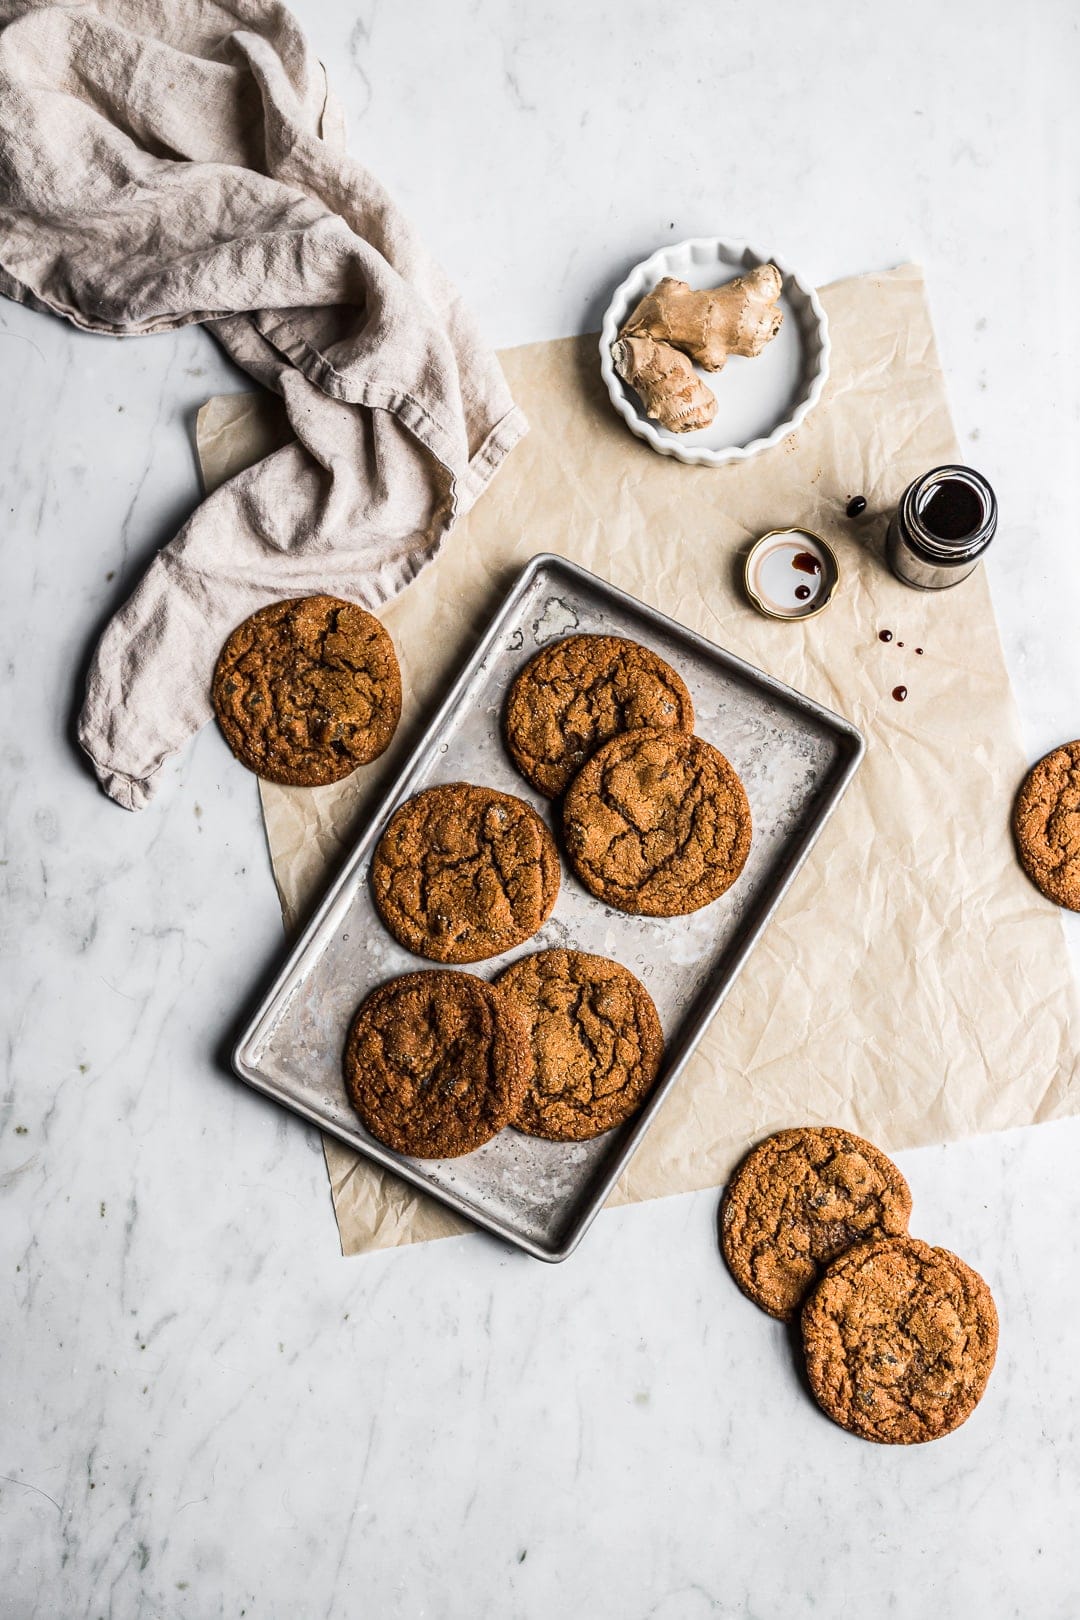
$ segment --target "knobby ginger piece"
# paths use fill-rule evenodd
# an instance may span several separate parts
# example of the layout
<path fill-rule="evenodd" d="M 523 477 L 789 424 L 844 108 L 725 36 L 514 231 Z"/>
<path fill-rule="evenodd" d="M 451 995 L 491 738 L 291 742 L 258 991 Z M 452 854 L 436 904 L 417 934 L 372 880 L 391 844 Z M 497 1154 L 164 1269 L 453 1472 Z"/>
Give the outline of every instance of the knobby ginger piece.
<path fill-rule="evenodd" d="M 625 328 L 612 346 L 612 357 L 617 373 L 640 397 L 647 415 L 669 430 L 678 433 L 690 432 L 707 426 L 713 421 L 717 407 L 715 396 L 697 374 L 687 356 L 667 343 L 655 341 L 648 335 L 629 335 Z"/>
<path fill-rule="evenodd" d="M 716 289 L 695 290 L 681 280 L 666 276 L 642 299 L 621 329 L 620 336 L 644 337 L 675 346 L 706 371 L 720 371 L 731 354 L 755 358 L 778 332 L 783 316 L 776 303 L 782 289 L 782 276 L 777 267 L 769 262 Z"/>

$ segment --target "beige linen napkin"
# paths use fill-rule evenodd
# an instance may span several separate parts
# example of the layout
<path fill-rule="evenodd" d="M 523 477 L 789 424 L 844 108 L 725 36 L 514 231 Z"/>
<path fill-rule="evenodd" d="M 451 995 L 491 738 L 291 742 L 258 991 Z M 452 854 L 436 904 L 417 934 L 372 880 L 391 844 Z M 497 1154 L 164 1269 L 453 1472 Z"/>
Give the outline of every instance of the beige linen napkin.
<path fill-rule="evenodd" d="M 327 790 L 261 789 L 274 872 L 290 926 L 321 888 L 523 563 L 540 549 L 561 552 L 853 720 L 869 746 L 853 783 L 611 1198 L 621 1204 L 721 1184 L 749 1142 L 777 1128 L 806 1123 L 846 1124 L 890 1151 L 1080 1112 L 1075 992 L 1059 916 L 1019 871 L 1008 830 L 1012 798 L 1026 766 L 985 572 L 940 594 L 911 591 L 889 575 L 880 555 L 886 516 L 911 476 L 959 456 L 921 273 L 909 265 L 886 275 L 851 278 L 822 290 L 834 350 L 824 399 L 793 438 L 743 465 L 696 470 L 655 455 L 626 432 L 603 394 L 594 337 L 535 344 L 502 354 L 509 382 L 533 423 L 529 438 L 424 576 L 380 614 L 399 648 L 407 697 L 401 732 L 382 761 Z M 802 522 L 827 537 L 840 557 L 841 587 L 828 611 L 802 624 L 768 622 L 749 607 L 737 576 L 745 544 L 766 529 Z M 369 1251 L 464 1230 L 460 1219 L 329 1137 L 323 1139 L 344 1252 Z M 262 450 L 258 404 L 246 396 L 210 402 L 199 421 L 199 448 L 208 480 L 227 475 Z M 846 520 L 846 501 L 862 492 L 870 504 L 863 522 Z M 1010 545 L 1007 512 L 998 544 Z"/>
<path fill-rule="evenodd" d="M 293 17 L 273 0 L 102 0 L 76 7 L 0 0 L 0 293 L 103 334 L 148 334 L 203 321 L 239 365 L 282 397 L 293 440 L 216 491 L 158 558 L 102 637 L 91 671 L 78 734 L 107 793 L 128 809 L 147 803 L 159 768 L 210 716 L 210 676 L 225 634 L 266 600 L 324 590 L 374 608 L 396 595 L 436 551 L 455 521 L 468 510 L 525 427 L 500 371 L 448 283 L 378 182 L 345 152 L 341 115 Z"/>

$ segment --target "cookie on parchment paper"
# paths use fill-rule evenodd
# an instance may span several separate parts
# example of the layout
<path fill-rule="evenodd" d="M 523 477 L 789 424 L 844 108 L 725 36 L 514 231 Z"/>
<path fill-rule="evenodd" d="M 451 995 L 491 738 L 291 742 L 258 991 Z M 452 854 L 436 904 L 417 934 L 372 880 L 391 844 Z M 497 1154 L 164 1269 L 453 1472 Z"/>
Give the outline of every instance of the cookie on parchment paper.
<path fill-rule="evenodd" d="M 219 724 L 231 751 L 246 767 L 268 781 L 291 786 L 321 786 L 337 781 L 381 754 L 392 739 L 400 717 L 402 698 L 400 670 L 391 638 L 376 618 L 360 606 L 321 594 L 273 603 L 245 619 L 226 639 L 214 673 L 211 696 Z"/>

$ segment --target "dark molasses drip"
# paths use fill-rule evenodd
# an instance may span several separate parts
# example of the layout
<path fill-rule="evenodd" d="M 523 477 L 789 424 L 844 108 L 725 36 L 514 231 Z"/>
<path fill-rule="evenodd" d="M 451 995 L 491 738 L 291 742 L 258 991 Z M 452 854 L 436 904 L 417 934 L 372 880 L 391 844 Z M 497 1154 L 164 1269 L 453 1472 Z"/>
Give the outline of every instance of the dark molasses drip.
<path fill-rule="evenodd" d="M 810 586 L 800 584 L 795 589 L 794 594 L 797 600 L 802 601 L 808 600 L 812 594 Z"/>
<path fill-rule="evenodd" d="M 804 550 L 796 553 L 792 559 L 792 567 L 801 572 L 816 576 L 821 573 L 821 563 L 817 557 Z"/>
<path fill-rule="evenodd" d="M 879 640 L 887 643 L 892 641 L 893 637 L 893 631 L 885 629 L 879 632 Z"/>
<path fill-rule="evenodd" d="M 906 700 L 908 693 L 906 686 L 899 685 L 892 690 L 892 696 L 896 701 L 901 702 Z"/>

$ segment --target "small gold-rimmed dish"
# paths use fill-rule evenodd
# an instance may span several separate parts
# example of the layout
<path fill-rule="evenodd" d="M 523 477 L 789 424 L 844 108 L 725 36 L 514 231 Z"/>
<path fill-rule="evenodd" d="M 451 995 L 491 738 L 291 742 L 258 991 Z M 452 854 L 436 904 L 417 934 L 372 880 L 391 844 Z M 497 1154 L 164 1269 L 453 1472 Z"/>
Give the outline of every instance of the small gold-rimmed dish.
<path fill-rule="evenodd" d="M 755 542 L 745 559 L 744 584 L 749 599 L 762 614 L 773 619 L 804 620 L 819 614 L 832 599 L 839 581 L 839 567 L 833 548 L 820 536 L 806 529 L 792 528 L 768 532 Z"/>

